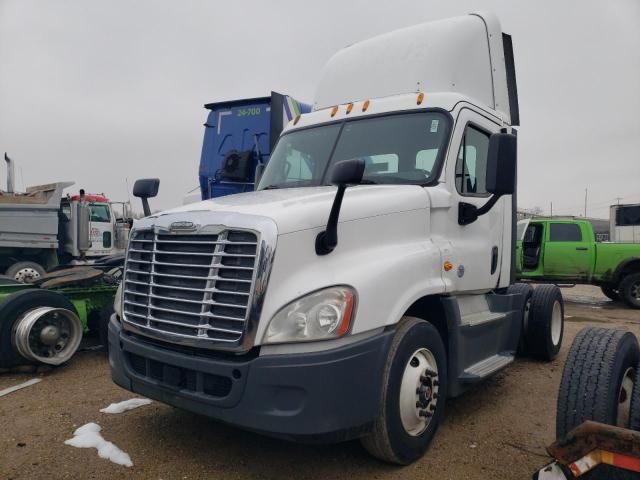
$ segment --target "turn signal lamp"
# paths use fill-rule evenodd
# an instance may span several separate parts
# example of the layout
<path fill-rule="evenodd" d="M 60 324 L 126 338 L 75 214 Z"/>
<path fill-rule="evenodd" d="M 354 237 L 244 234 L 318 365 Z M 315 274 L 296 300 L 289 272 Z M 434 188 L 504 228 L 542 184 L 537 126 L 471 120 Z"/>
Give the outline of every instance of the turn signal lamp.
<path fill-rule="evenodd" d="M 424 97 L 424 93 L 422 92 L 420 92 L 417 97 L 417 105 L 421 105 L 421 104 L 423 101 Z"/>
<path fill-rule="evenodd" d="M 445 261 L 443 265 L 443 267 L 444 271 L 448 272 L 452 270 L 453 268 L 453 264 L 449 261 Z"/>
<path fill-rule="evenodd" d="M 338 111 L 338 106 L 334 106 L 332 109 L 331 113 L 331 117 L 334 117 Z"/>
<path fill-rule="evenodd" d="M 369 100 L 365 100 L 362 107 L 362 111 L 364 112 L 368 109 L 370 102 Z"/>
<path fill-rule="evenodd" d="M 353 103 L 349 103 L 347 106 L 346 110 L 346 114 L 348 114 L 352 111 L 353 107 Z"/>

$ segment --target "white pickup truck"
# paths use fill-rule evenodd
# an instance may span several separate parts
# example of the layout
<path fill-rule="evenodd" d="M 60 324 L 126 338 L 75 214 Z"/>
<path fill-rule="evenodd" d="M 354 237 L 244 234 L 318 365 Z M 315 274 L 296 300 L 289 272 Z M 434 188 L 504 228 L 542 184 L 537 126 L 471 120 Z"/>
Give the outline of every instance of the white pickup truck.
<path fill-rule="evenodd" d="M 410 27 L 349 46 L 330 58 L 319 83 L 312 112 L 296 117 L 283 131 L 255 192 L 232 195 L 155 214 L 136 223 L 129 242 L 123 285 L 109 326 L 110 362 L 113 380 L 125 389 L 250 430 L 292 440 L 318 442 L 360 438 L 367 451 L 386 461 L 407 465 L 424 454 L 443 416 L 446 398 L 455 396 L 511 363 L 519 350 L 547 360 L 558 354 L 563 334 L 563 301 L 557 287 L 514 285 L 516 154 L 517 97 L 511 40 L 492 15 L 472 15 Z M 139 183 L 136 194 L 145 198 L 154 194 Z"/>

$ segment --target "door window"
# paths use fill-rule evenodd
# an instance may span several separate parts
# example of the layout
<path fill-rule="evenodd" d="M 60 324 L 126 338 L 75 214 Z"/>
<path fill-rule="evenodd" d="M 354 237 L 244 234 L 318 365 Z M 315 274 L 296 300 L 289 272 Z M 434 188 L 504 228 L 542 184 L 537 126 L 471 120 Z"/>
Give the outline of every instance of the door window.
<path fill-rule="evenodd" d="M 573 224 L 552 223 L 550 226 L 550 242 L 578 242 L 582 241 L 582 237 L 579 225 Z"/>
<path fill-rule="evenodd" d="M 486 189 L 486 175 L 489 138 L 488 134 L 468 124 L 465 130 L 462 140 L 456 164 L 456 187 L 459 193 L 463 195 L 485 195 L 488 193 Z"/>

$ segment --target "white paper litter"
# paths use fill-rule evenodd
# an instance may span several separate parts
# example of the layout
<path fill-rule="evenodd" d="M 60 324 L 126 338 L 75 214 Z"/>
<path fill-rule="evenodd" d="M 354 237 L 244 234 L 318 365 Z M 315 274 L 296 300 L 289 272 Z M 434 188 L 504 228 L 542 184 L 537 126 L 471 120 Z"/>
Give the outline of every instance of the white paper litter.
<path fill-rule="evenodd" d="M 99 457 L 109 460 L 114 463 L 129 467 L 133 466 L 130 456 L 111 442 L 105 440 L 100 433 L 101 427 L 94 422 L 86 424 L 74 431 L 74 437 L 64 442 L 65 444 L 79 448 L 97 448 Z"/>
<path fill-rule="evenodd" d="M 100 410 L 100 412 L 110 414 L 117 414 L 140 407 L 149 404 L 153 401 L 143 398 L 134 398 L 117 403 L 112 403 L 107 407 Z"/>
<path fill-rule="evenodd" d="M 32 379 L 27 381 L 23 383 L 1 390 L 0 391 L 0 397 L 30 386 L 40 382 L 42 378 L 34 378 Z"/>

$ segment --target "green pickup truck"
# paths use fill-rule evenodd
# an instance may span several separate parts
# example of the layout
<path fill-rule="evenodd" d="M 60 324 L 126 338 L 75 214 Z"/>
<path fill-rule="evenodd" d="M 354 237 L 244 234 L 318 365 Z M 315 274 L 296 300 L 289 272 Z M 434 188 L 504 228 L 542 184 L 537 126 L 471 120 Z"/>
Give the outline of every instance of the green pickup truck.
<path fill-rule="evenodd" d="M 640 244 L 596 242 L 592 225 L 588 221 L 536 218 L 518 222 L 517 262 L 517 275 L 520 280 L 552 283 L 591 284 L 600 286 L 604 294 L 612 300 L 621 300 L 633 308 L 640 308 Z"/>

